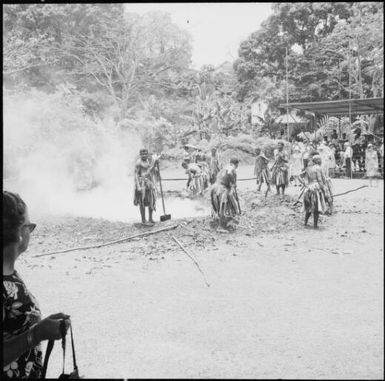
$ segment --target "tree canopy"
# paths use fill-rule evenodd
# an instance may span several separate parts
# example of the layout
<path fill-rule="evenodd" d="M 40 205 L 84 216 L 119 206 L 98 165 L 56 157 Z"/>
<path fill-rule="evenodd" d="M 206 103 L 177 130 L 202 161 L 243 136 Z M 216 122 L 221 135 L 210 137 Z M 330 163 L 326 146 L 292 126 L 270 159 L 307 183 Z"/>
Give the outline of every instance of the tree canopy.
<path fill-rule="evenodd" d="M 234 64 L 239 83 L 239 98 L 256 97 L 262 100 L 271 90 L 272 83 L 281 102 L 286 84 L 285 76 L 286 64 L 285 60 L 287 51 L 287 62 L 290 101 L 311 101 L 340 99 L 349 97 L 349 90 L 352 96 L 363 98 L 383 95 L 383 4 L 378 2 L 356 3 L 275 3 L 273 7 L 274 13 L 262 25 L 260 29 L 250 35 L 248 39 L 240 44 L 239 57 Z M 273 109 L 277 104 L 276 99 L 268 100 Z"/>
<path fill-rule="evenodd" d="M 190 34 L 173 23 L 170 14 L 162 12 L 149 12 L 142 15 L 125 12 L 124 4 L 13 4 L 3 5 L 3 70 L 5 86 L 21 93 L 33 88 L 51 94 L 66 92 L 80 101 L 83 112 L 91 118 L 101 118 L 108 112 L 113 114 L 117 124 L 140 130 L 145 134 L 155 133 L 162 140 L 174 146 L 187 137 L 195 134 L 203 139 L 218 135 L 228 136 L 241 133 L 251 133 L 251 103 L 261 99 L 269 105 L 263 121 L 270 130 L 279 112 L 278 105 L 285 101 L 286 87 L 289 91 L 289 101 L 313 101 L 357 97 L 361 98 L 383 96 L 383 4 L 379 2 L 352 3 L 348 2 L 304 3 L 274 3 L 272 15 L 239 46 L 239 58 L 233 62 L 226 62 L 219 66 L 205 65 L 199 70 L 191 69 L 192 39 Z"/>

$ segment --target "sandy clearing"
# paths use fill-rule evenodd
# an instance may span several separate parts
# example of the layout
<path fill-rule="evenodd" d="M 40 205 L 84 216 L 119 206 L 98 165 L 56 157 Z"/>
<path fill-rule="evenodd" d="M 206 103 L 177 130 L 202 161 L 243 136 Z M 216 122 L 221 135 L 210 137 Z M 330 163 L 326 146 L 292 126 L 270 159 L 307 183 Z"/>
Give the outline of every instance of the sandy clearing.
<path fill-rule="evenodd" d="M 174 246 L 161 258 L 150 260 L 139 252 L 129 252 L 132 242 L 103 248 L 48 257 L 34 258 L 25 254 L 19 264 L 19 271 L 39 301 L 44 315 L 64 310 L 72 316 L 80 372 L 87 377 L 96 378 L 114 377 L 145 378 L 268 378 L 377 379 L 383 377 L 383 182 L 378 188 L 367 188 L 336 199 L 336 215 L 321 218 L 319 232 L 299 226 L 297 231 L 264 233 L 254 237 L 232 234 L 228 243 L 216 241 L 216 247 L 205 250 L 194 250 L 211 286 L 207 289 L 201 275 L 189 258 Z M 61 372 L 60 344 L 54 350 L 47 377 L 55 377 Z M 364 180 L 335 180 L 335 193 L 367 184 Z M 245 182 L 241 186 L 245 189 L 253 185 Z M 294 194 L 295 187 L 287 191 Z"/>

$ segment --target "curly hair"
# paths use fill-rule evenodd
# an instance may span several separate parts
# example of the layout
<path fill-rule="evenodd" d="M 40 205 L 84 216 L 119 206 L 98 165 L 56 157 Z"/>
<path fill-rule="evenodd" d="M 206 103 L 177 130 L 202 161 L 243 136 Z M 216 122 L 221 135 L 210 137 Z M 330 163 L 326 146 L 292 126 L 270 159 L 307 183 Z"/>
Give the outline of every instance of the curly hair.
<path fill-rule="evenodd" d="M 3 248 L 7 246 L 12 243 L 17 242 L 18 234 L 18 230 L 22 225 L 25 219 L 26 205 L 25 203 L 17 193 L 12 193 L 7 191 L 3 191 L 3 198 L 2 202 L 3 210 Z"/>

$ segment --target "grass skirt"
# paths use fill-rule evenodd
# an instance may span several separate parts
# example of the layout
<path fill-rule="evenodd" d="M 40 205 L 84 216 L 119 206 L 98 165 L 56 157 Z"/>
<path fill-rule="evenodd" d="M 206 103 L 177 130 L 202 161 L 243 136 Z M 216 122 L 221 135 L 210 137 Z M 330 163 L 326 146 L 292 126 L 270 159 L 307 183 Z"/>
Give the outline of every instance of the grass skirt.
<path fill-rule="evenodd" d="M 257 184 L 263 184 L 261 183 L 269 184 L 271 180 L 270 178 L 270 174 L 268 169 L 266 168 L 264 169 L 263 169 L 256 174 L 256 180 Z"/>
<path fill-rule="evenodd" d="M 233 188 L 229 189 L 224 186 L 217 183 L 212 186 L 211 193 L 212 215 L 220 218 L 229 217 L 233 217 L 237 214 L 241 214 L 238 206 L 236 194 Z"/>
<path fill-rule="evenodd" d="M 326 194 L 328 191 L 322 190 L 318 182 L 315 182 L 310 184 L 305 188 L 303 199 L 304 200 L 303 207 L 304 211 L 312 213 L 317 212 L 323 214 L 327 212 L 330 208 L 329 199 Z"/>
<path fill-rule="evenodd" d="M 143 178 L 138 181 L 140 181 L 140 185 L 143 190 L 144 191 L 139 191 L 137 187 L 135 187 L 134 196 L 134 204 L 135 206 L 139 205 L 141 206 L 148 207 L 153 210 L 155 211 L 156 209 L 156 205 L 157 193 L 155 185 L 152 181 L 151 181 L 147 179 Z"/>
<path fill-rule="evenodd" d="M 203 194 L 204 190 L 207 189 L 208 185 L 208 175 L 204 170 L 200 175 L 194 176 L 192 178 L 189 184 L 189 191 L 193 194 Z"/>
<path fill-rule="evenodd" d="M 272 178 L 271 180 L 272 184 L 278 186 L 283 185 L 287 186 L 289 182 L 288 179 L 288 171 L 286 167 L 275 167 L 273 170 L 272 174 Z"/>

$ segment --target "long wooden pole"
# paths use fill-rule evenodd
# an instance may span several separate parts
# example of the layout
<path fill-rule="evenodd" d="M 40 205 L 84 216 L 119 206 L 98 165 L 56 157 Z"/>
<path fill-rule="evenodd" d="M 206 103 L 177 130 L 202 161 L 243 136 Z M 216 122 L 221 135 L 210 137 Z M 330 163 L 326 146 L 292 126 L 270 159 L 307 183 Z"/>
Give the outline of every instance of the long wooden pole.
<path fill-rule="evenodd" d="M 201 273 L 208 288 L 210 285 L 207 280 L 205 276 L 205 275 L 200 267 L 198 262 L 193 255 L 188 252 L 187 250 L 178 239 L 174 236 L 171 237 L 174 239 L 174 240 L 182 249 L 190 258 L 194 262 L 198 269 Z"/>
<path fill-rule="evenodd" d="M 347 194 L 358 190 L 363 188 L 368 187 L 368 185 L 364 185 L 354 189 L 341 193 L 334 195 L 332 195 L 332 199 L 333 198 Z M 294 204 L 294 205 L 298 203 L 303 203 L 298 199 Z"/>
<path fill-rule="evenodd" d="M 163 229 L 153 230 L 137 234 L 132 236 L 117 240 L 97 245 L 81 247 L 77 247 L 65 250 L 46 253 L 35 255 L 32 257 L 39 257 L 56 254 L 63 253 L 65 253 L 77 250 L 85 250 L 94 248 L 98 248 L 114 244 L 119 243 L 130 240 L 136 238 L 154 234 L 164 231 L 174 229 L 179 226 L 179 224 L 175 224 L 175 225 L 170 226 L 162 228 Z"/>
<path fill-rule="evenodd" d="M 290 130 L 288 121 L 289 115 L 289 109 L 288 105 L 289 101 L 288 88 L 288 49 L 286 46 L 285 51 L 286 55 L 285 59 L 286 75 L 286 106 L 287 104 L 286 110 L 287 124 L 286 122 L 287 132 L 287 138 L 289 142 L 290 134 Z"/>
<path fill-rule="evenodd" d="M 368 185 L 364 185 L 364 186 L 359 187 L 352 190 L 347 191 L 342 193 L 337 194 L 332 196 L 333 198 L 336 197 L 347 194 L 348 193 L 356 191 L 363 188 L 368 187 Z"/>

